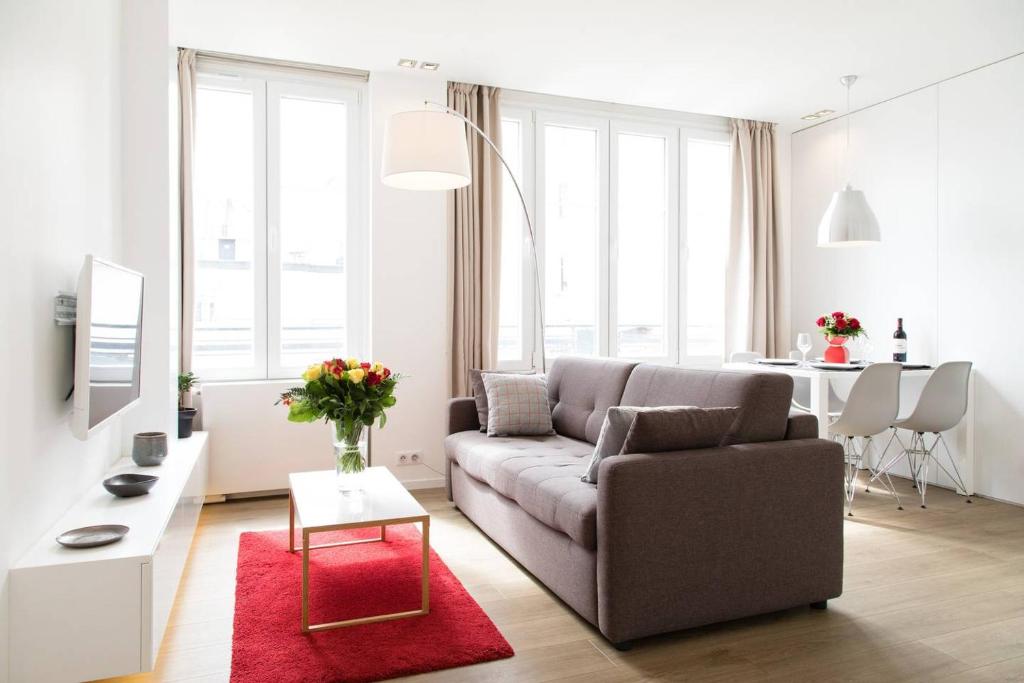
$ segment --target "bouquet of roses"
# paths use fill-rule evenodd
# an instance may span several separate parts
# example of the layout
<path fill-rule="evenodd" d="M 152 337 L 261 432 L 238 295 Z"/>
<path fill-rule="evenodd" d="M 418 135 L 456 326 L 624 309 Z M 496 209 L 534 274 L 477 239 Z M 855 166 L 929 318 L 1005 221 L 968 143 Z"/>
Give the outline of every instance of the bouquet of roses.
<path fill-rule="evenodd" d="M 854 317 L 850 317 L 841 311 L 837 311 L 830 314 L 819 317 L 816 322 L 817 326 L 827 338 L 838 337 L 845 337 L 854 338 L 862 334 L 866 335 L 866 331 L 862 328 L 858 319 Z"/>
<path fill-rule="evenodd" d="M 337 441 L 349 446 L 346 457 L 350 459 L 360 459 L 357 446 L 364 427 L 372 426 L 377 421 L 382 429 L 387 421 L 385 410 L 397 404 L 394 392 L 400 377 L 378 362 L 370 363 L 351 358 L 347 360 L 334 359 L 311 365 L 302 375 L 304 386 L 292 388 L 282 394 L 276 403 L 289 407 L 288 420 L 294 422 L 313 422 L 320 419 L 334 423 Z M 343 462 L 344 471 L 360 471 L 363 463 Z"/>

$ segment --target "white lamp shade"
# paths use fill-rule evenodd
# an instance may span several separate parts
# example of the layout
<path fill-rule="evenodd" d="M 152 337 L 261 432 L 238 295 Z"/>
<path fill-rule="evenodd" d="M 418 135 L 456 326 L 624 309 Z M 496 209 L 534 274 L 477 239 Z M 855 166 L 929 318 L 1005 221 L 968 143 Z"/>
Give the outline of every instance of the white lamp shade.
<path fill-rule="evenodd" d="M 826 247 L 862 245 L 881 242 L 880 231 L 877 219 L 867 202 L 863 191 L 854 190 L 849 183 L 844 189 L 833 194 L 831 201 L 822 218 L 818 228 L 818 246 Z"/>
<path fill-rule="evenodd" d="M 414 190 L 449 190 L 469 185 L 472 177 L 464 122 L 451 114 L 437 111 L 420 110 L 397 113 L 391 116 L 387 124 L 383 146 L 381 173 L 383 184 L 399 188 Z"/>

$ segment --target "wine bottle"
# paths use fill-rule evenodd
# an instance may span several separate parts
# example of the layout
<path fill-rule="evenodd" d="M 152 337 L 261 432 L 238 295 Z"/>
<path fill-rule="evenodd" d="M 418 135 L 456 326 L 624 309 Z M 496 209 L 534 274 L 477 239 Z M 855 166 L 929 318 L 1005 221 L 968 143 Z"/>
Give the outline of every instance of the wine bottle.
<path fill-rule="evenodd" d="M 904 363 L 907 361 L 907 336 L 903 328 L 903 319 L 898 317 L 897 329 L 893 335 L 894 343 L 893 361 Z"/>

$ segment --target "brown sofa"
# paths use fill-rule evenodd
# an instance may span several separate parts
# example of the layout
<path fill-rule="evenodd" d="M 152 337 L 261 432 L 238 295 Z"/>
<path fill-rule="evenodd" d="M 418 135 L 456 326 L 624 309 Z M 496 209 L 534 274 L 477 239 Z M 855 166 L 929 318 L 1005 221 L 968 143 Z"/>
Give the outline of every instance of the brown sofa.
<path fill-rule="evenodd" d="M 786 374 L 701 371 L 607 359 L 558 358 L 549 370 L 548 385 L 556 436 L 491 438 L 480 431 L 474 399 L 453 399 L 449 406 L 449 435 L 445 441 L 449 499 L 483 531 L 619 648 L 640 637 L 804 605 L 819 607 L 841 594 L 843 562 L 843 454 L 839 444 L 819 439 L 814 416 L 789 416 L 792 381 Z M 608 407 L 615 405 L 645 406 L 686 405 L 703 407 L 736 406 L 739 412 L 724 446 L 700 450 L 612 456 L 601 462 L 597 485 L 581 482 Z"/>

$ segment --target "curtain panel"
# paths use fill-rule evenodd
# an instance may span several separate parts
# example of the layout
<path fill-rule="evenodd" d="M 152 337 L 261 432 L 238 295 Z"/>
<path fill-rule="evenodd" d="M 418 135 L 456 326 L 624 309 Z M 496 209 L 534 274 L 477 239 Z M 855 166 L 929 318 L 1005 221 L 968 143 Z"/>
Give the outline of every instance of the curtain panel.
<path fill-rule="evenodd" d="M 495 368 L 497 361 L 498 320 L 500 275 L 502 167 L 499 160 L 475 131 L 466 126 L 466 133 L 470 154 L 472 181 L 469 186 L 452 191 L 449 206 L 448 301 L 450 328 L 450 392 L 452 396 L 465 396 L 471 393 L 469 370 Z M 479 126 L 500 150 L 501 144 L 500 90 L 492 87 L 450 82 L 448 86 L 448 106 Z"/>
<path fill-rule="evenodd" d="M 782 235 L 776 206 L 775 139 L 775 123 L 733 119 L 732 124 L 732 175 L 729 249 L 726 282 L 725 357 L 736 351 L 756 351 L 771 357 L 787 355 L 789 350 L 784 284 Z"/>
<path fill-rule="evenodd" d="M 179 128 L 179 200 L 181 272 L 180 284 L 179 339 L 179 373 L 188 373 L 192 368 L 192 354 L 194 311 L 194 253 L 193 230 L 193 174 L 195 130 L 196 72 L 196 53 L 195 49 L 179 48 L 178 55 Z"/>

